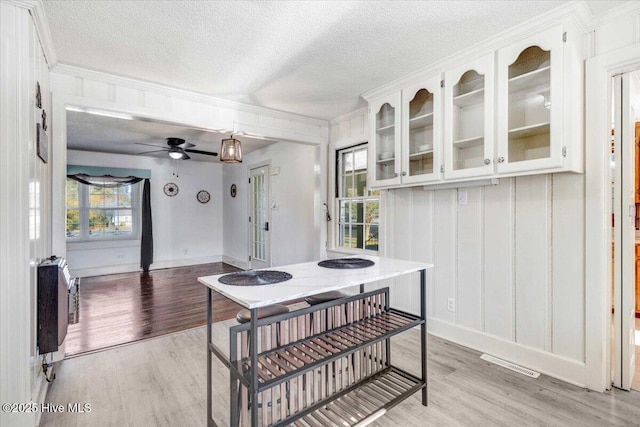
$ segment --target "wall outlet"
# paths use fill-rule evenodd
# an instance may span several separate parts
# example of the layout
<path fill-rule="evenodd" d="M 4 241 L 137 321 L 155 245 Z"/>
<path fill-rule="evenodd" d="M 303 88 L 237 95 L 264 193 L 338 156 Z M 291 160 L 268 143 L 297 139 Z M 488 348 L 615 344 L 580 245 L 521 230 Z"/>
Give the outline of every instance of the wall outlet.
<path fill-rule="evenodd" d="M 184 249 L 183 253 L 185 254 L 183 255 L 187 255 L 188 253 L 188 249 Z"/>
<path fill-rule="evenodd" d="M 453 298 L 448 298 L 447 301 L 447 310 L 453 312 L 455 312 L 455 299 Z"/>
<path fill-rule="evenodd" d="M 124 258 L 124 254 L 120 253 L 119 252 L 116 256 L 118 260 L 123 260 Z"/>
<path fill-rule="evenodd" d="M 458 205 L 467 205 L 467 191 L 463 191 L 459 190 L 458 193 Z"/>

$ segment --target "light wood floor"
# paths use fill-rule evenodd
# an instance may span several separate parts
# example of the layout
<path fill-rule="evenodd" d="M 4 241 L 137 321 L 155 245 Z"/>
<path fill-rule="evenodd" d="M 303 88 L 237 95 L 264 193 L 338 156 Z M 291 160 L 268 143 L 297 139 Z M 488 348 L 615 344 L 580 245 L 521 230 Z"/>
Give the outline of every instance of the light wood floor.
<path fill-rule="evenodd" d="M 479 353 L 434 337 L 428 337 L 429 407 L 421 406 L 418 393 L 394 408 L 373 425 L 382 426 L 640 426 L 640 392 L 615 390 L 605 393 L 592 392 L 543 375 L 537 379 L 532 379 L 481 360 Z M 57 371 L 57 378 L 50 388 L 45 402 L 54 404 L 91 403 L 91 413 L 43 414 L 41 426 L 204 426 L 206 422 L 206 328 L 197 328 L 63 361 Z M 399 366 L 417 373 L 420 359 L 417 355 L 418 330 L 411 330 L 394 338 L 392 358 Z M 228 425 L 228 374 L 221 364 L 216 364 L 214 387 L 214 417 L 220 425 Z M 224 349 L 225 330 L 232 320 L 215 325 L 214 335 Z"/>

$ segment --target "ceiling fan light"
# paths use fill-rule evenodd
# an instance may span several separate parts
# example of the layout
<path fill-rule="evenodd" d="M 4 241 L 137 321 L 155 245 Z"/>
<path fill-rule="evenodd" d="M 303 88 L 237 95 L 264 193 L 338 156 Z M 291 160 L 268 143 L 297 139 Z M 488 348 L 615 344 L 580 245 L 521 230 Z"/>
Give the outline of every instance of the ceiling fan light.
<path fill-rule="evenodd" d="M 178 160 L 183 158 L 184 157 L 184 153 L 182 151 L 175 149 L 172 148 L 169 152 L 169 156 L 173 159 L 174 159 Z"/>
<path fill-rule="evenodd" d="M 221 143 L 221 150 L 220 161 L 227 163 L 242 163 L 242 156 L 241 145 L 240 141 L 232 137 L 228 139 L 223 139 Z"/>

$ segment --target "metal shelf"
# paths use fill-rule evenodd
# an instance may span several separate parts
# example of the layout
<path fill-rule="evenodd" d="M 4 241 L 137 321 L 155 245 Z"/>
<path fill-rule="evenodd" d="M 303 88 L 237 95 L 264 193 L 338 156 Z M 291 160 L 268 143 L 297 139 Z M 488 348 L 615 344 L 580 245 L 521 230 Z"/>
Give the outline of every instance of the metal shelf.
<path fill-rule="evenodd" d="M 347 355 L 409 329 L 422 323 L 421 319 L 393 309 L 378 315 L 340 327 L 258 354 L 258 391 L 261 392 L 297 376 L 301 375 L 319 366 L 325 365 Z M 251 376 L 251 367 L 249 357 L 238 361 L 238 370 L 243 372 L 247 381 Z"/>
<path fill-rule="evenodd" d="M 293 425 L 299 427 L 334 425 L 345 426 L 366 425 L 385 413 L 391 408 L 417 391 L 427 386 L 420 379 L 398 368 L 392 367 L 380 373 L 361 383 L 356 384 L 340 393 L 333 396 L 331 401 L 317 405 L 290 418 L 284 423 L 275 424 L 275 426 Z"/>

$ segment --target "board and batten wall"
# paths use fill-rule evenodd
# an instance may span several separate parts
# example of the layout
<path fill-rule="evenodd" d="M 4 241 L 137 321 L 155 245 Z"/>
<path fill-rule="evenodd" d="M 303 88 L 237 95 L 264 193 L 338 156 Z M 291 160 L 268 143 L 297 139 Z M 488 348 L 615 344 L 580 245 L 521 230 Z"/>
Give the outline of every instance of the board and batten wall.
<path fill-rule="evenodd" d="M 560 173 L 500 179 L 498 185 L 432 190 L 425 190 L 423 186 L 381 191 L 381 256 L 434 263 L 434 268 L 427 270 L 427 297 L 428 329 L 430 333 L 529 367 L 576 384 L 584 385 L 585 332 L 584 243 L 585 182 L 582 174 Z M 331 121 L 330 160 L 336 149 L 368 140 L 367 113 L 364 109 Z M 419 312 L 418 273 L 394 281 L 392 285 L 392 305 L 415 313 Z M 458 194 L 466 191 L 467 205 L 458 204 Z M 448 310 L 449 298 L 454 298 L 455 311 Z"/>
<path fill-rule="evenodd" d="M 37 346 L 37 267 L 41 261 L 52 255 L 51 244 L 51 156 L 44 162 L 37 155 L 36 123 L 41 123 L 42 110 L 51 114 L 51 102 L 48 63 L 54 56 L 41 39 L 43 28 L 35 26 L 44 17 L 40 3 L 22 1 L 1 1 L 0 6 L 0 64 L 0 207 L 0 403 L 43 403 L 48 385 L 41 370 L 41 358 Z M 40 415 L 38 411 L 11 412 L 2 410 L 0 414 L 0 424 L 4 427 L 37 425 Z M 42 109 L 35 106 L 36 82 L 40 84 L 42 99 Z"/>
<path fill-rule="evenodd" d="M 167 158 L 159 158 L 68 150 L 67 157 L 69 164 L 78 165 L 151 170 L 151 200 L 154 246 L 154 260 L 150 269 L 166 268 L 222 261 L 223 243 L 222 173 L 223 165 L 217 162 L 183 161 L 176 162 Z M 89 242 L 67 242 L 67 257 L 69 268 L 75 276 L 82 277 L 136 271 L 140 271 L 140 238 L 132 240 L 113 240 Z M 177 195 L 170 197 L 164 194 L 163 187 L 168 182 L 177 183 L 179 190 Z M 205 204 L 199 203 L 195 196 L 200 189 L 210 192 L 211 200 Z M 142 183 L 140 187 L 139 197 L 142 198 Z"/>

